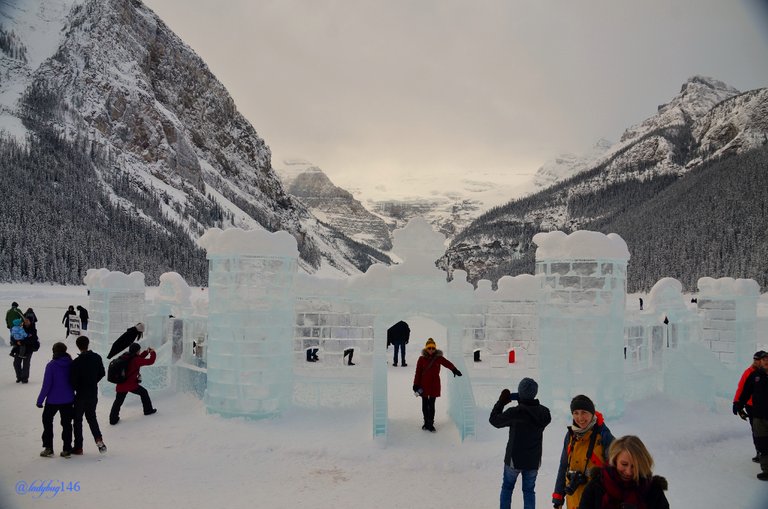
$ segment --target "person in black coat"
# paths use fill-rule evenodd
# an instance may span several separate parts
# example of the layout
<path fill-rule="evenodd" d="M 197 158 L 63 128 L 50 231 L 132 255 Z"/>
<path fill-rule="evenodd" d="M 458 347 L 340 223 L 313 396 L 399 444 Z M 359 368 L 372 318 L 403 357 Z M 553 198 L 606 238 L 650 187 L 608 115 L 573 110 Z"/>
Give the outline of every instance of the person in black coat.
<path fill-rule="evenodd" d="M 401 366 L 406 367 L 407 365 L 405 358 L 406 352 L 406 344 L 408 344 L 410 335 L 410 329 L 407 323 L 403 321 L 399 321 L 387 330 L 387 348 L 390 344 L 394 346 L 394 356 L 393 365 L 398 367 L 398 351 L 400 351 Z"/>
<path fill-rule="evenodd" d="M 542 456 L 543 431 L 551 421 L 551 415 L 548 408 L 540 404 L 536 397 L 538 385 L 532 378 L 523 378 L 519 384 L 517 393 L 511 393 L 507 388 L 502 391 L 497 402 L 492 409 L 489 420 L 490 424 L 497 428 L 509 427 L 509 436 L 505 453 L 503 478 L 500 495 L 500 509 L 508 509 L 511 505 L 511 498 L 518 476 L 522 474 L 522 490 L 525 509 L 533 509 L 535 505 L 535 484 Z M 504 411 L 505 405 L 516 399 L 519 404 Z"/>
<path fill-rule="evenodd" d="M 667 479 L 652 474 L 653 459 L 641 440 L 637 436 L 628 435 L 613 441 L 609 449 L 609 465 L 593 468 L 590 474 L 590 481 L 583 490 L 578 509 L 644 508 L 649 509 L 669 509 L 669 504 L 664 493 L 668 487 Z"/>
<path fill-rule="evenodd" d="M 88 326 L 89 316 L 87 309 L 79 305 L 78 305 L 76 309 L 78 310 L 81 323 L 81 330 L 87 330 Z"/>
<path fill-rule="evenodd" d="M 763 355 L 760 361 L 760 365 L 746 379 L 738 401 L 734 403 L 734 408 L 739 414 L 743 413 L 746 404 L 752 397 L 752 411 L 751 409 L 753 440 L 759 454 L 759 461 L 762 472 L 756 475 L 758 479 L 768 481 L 768 355 Z"/>
<path fill-rule="evenodd" d="M 96 409 L 98 401 L 98 383 L 105 375 L 105 370 L 102 359 L 98 354 L 89 350 L 89 338 L 85 336 L 79 336 L 76 340 L 76 344 L 80 352 L 77 358 L 73 360 L 70 370 L 70 382 L 75 392 L 75 396 L 73 408 L 73 426 L 74 442 L 72 454 L 79 455 L 83 454 L 83 436 L 82 427 L 83 415 L 87 421 L 100 453 L 105 453 L 106 450 L 96 415 Z"/>
<path fill-rule="evenodd" d="M 66 329 L 66 337 L 70 336 L 70 316 L 77 316 L 74 306 L 70 305 L 64 315 L 63 314 L 62 323 Z"/>

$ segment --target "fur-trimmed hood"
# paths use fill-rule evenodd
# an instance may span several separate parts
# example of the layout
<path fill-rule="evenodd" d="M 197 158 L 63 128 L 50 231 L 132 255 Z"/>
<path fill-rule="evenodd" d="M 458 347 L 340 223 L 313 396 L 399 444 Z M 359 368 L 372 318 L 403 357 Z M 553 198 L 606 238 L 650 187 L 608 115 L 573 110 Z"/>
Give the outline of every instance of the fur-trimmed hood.
<path fill-rule="evenodd" d="M 436 349 L 433 355 L 436 357 L 443 357 L 443 353 L 441 349 Z M 430 356 L 431 355 L 427 352 L 426 348 L 423 348 L 421 354 L 423 356 L 429 358 Z"/>

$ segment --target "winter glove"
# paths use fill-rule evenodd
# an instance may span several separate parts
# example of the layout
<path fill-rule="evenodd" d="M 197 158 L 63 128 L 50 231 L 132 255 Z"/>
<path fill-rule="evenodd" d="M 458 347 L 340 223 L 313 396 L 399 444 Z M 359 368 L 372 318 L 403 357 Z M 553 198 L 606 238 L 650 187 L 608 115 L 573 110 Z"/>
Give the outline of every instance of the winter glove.
<path fill-rule="evenodd" d="M 43 405 L 39 403 L 36 404 L 37 408 L 43 408 Z"/>
<path fill-rule="evenodd" d="M 506 388 L 502 390 L 498 400 L 498 402 L 503 404 L 504 405 L 505 405 L 512 401 L 513 399 L 511 392 L 507 389 Z"/>
<path fill-rule="evenodd" d="M 739 411 L 740 409 L 741 411 L 741 406 L 739 402 L 737 401 L 736 400 L 733 404 L 732 409 L 733 415 L 738 415 Z"/>
<path fill-rule="evenodd" d="M 748 415 L 746 411 L 743 408 L 738 411 L 738 416 L 744 420 L 746 420 L 748 419 Z"/>
<path fill-rule="evenodd" d="M 462 375 L 462 374 L 458 369 L 454 369 L 453 372 L 454 377 L 458 376 L 459 377 L 463 376 Z"/>
<path fill-rule="evenodd" d="M 416 385 L 413 385 L 412 390 L 413 388 L 413 392 L 419 395 L 421 395 L 423 391 L 423 390 L 420 386 Z"/>
<path fill-rule="evenodd" d="M 562 507 L 564 503 L 564 499 L 562 495 L 557 493 L 553 493 L 552 500 L 552 502 L 554 509 L 558 509 Z"/>

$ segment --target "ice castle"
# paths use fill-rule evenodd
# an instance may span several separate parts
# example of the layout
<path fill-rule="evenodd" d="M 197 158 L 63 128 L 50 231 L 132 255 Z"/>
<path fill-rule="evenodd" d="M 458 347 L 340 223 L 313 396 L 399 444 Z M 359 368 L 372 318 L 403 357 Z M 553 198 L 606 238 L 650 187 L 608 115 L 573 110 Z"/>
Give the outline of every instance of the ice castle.
<path fill-rule="evenodd" d="M 156 298 L 147 302 L 143 275 L 90 269 L 85 279 L 90 295 L 91 323 L 89 333 L 96 351 L 106 351 L 119 334 L 140 321 L 147 325 L 142 343 L 158 350 L 157 364 L 142 370 L 146 387 L 192 391 L 202 397 L 209 412 L 226 416 L 275 417 L 291 406 L 311 408 L 369 405 L 372 415 L 372 436 L 385 438 L 388 424 L 386 331 L 403 317 L 424 316 L 443 326 L 448 336 L 438 341 L 448 357 L 466 376 L 449 380 L 448 410 L 463 439 L 474 436 L 476 413 L 490 409 L 502 387 L 514 388 L 522 377 L 534 377 L 540 384 L 539 398 L 556 412 L 567 413 L 570 399 L 578 393 L 588 394 L 606 416 L 619 416 L 627 403 L 659 392 L 712 406 L 730 398 L 738 376 L 756 348 L 758 284 L 753 280 L 700 278 L 696 304 L 688 302 L 677 279 L 664 278 L 653 287 L 642 310 L 627 301 L 626 276 L 630 253 L 621 236 L 588 231 L 538 233 L 533 240 L 537 246 L 535 275 L 503 276 L 493 291 L 490 281 L 480 281 L 476 290 L 458 270 L 450 283 L 433 262 L 443 253 L 445 237 L 418 218 L 394 233 L 394 252 L 403 262 L 392 266 L 372 265 L 366 273 L 345 279 L 325 279 L 298 272 L 296 239 L 284 232 L 209 229 L 200 240 L 209 258 L 209 289 L 191 289 L 176 272 L 162 275 Z M 356 360 L 354 367 L 345 362 L 348 355 Z"/>

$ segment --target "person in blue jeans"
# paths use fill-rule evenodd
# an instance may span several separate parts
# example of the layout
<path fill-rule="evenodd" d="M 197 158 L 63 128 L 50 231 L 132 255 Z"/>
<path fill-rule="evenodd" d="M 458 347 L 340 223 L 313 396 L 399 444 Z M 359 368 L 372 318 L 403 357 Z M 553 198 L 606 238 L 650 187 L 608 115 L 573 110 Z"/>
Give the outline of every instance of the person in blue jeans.
<path fill-rule="evenodd" d="M 540 404 L 536 397 L 539 385 L 531 378 L 523 378 L 519 384 L 517 393 L 512 393 L 507 389 L 502 390 L 499 399 L 492 409 L 489 419 L 490 424 L 497 428 L 509 427 L 509 435 L 504 460 L 504 467 L 500 498 L 500 509 L 507 509 L 511 508 L 511 499 L 518 477 L 522 475 L 523 509 L 535 509 L 535 484 L 542 456 L 543 431 L 551 421 L 551 415 L 548 408 Z M 517 405 L 504 410 L 505 405 L 513 401 L 518 401 Z"/>

